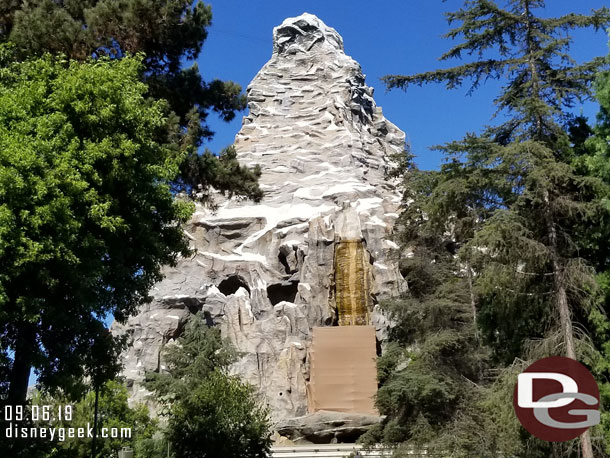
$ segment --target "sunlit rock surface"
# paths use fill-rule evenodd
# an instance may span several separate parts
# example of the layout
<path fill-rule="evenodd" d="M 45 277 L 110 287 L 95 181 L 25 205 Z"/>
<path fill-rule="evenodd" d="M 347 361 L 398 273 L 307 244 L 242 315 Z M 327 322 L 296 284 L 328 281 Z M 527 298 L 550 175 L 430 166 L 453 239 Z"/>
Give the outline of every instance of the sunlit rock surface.
<path fill-rule="evenodd" d="M 243 354 L 232 370 L 257 387 L 270 407 L 274 420 L 285 425 L 307 413 L 308 348 L 312 327 L 345 324 L 373 324 L 380 340 L 384 339 L 388 324 L 376 305 L 383 296 L 396 294 L 406 287 L 396 265 L 397 245 L 390 240 L 400 201 L 399 189 L 385 178 L 391 154 L 403 152 L 405 134 L 383 116 L 373 99 L 373 90 L 367 86 L 359 64 L 344 53 L 342 37 L 312 14 L 284 20 L 274 31 L 273 55 L 247 88 L 249 110 L 235 143 L 241 163 L 261 165 L 263 172 L 260 182 L 266 196 L 260 204 L 235 199 L 223 200 L 215 213 L 200 207 L 185 229 L 197 254 L 165 270 L 166 277 L 150 294 L 155 298 L 123 327 L 114 325 L 115 332 L 127 332 L 132 344 L 124 356 L 126 378 L 133 401 L 145 400 L 147 392 L 141 385 L 145 372 L 164 370 L 161 348 L 179 335 L 190 315 L 203 309 L 210 325 L 218 326 Z M 337 306 L 346 310 L 339 320 Z"/>

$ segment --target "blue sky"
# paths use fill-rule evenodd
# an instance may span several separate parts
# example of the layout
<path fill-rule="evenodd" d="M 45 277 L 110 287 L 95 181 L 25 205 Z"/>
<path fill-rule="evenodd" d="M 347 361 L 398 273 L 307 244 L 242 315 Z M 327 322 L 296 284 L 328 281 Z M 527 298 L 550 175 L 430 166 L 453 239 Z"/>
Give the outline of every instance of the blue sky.
<path fill-rule="evenodd" d="M 490 123 L 490 118 L 495 111 L 492 102 L 499 86 L 497 81 L 479 90 L 472 96 L 466 96 L 467 87 L 447 92 L 442 85 L 429 85 L 422 88 L 415 87 L 406 92 L 394 90 L 388 93 L 379 78 L 387 74 L 413 74 L 460 63 L 438 63 L 437 58 L 452 46 L 452 41 L 440 38 L 448 29 L 443 12 L 457 10 L 462 4 L 462 0 L 381 0 L 377 2 L 354 0 L 299 1 L 291 0 L 217 0 L 212 2 L 213 22 L 198 61 L 201 72 L 207 80 L 217 78 L 239 82 L 244 89 L 272 54 L 272 29 L 286 18 L 308 12 L 316 15 L 343 36 L 346 53 L 361 64 L 368 85 L 374 87 L 376 103 L 382 107 L 386 117 L 405 132 L 415 154 L 418 165 L 425 169 L 437 168 L 441 162 L 441 153 L 428 150 L 430 146 L 461 138 L 467 132 L 479 131 L 483 125 Z M 572 54 L 579 62 L 608 53 L 608 36 L 602 32 L 591 32 L 575 33 Z M 565 14 L 569 12 L 585 13 L 605 5 L 603 0 L 548 0 L 545 16 Z M 214 151 L 231 144 L 241 125 L 242 112 L 230 123 L 225 123 L 210 114 L 210 122 L 217 135 L 207 146 Z M 597 111 L 596 104 L 590 103 L 576 110 L 594 118 Z"/>

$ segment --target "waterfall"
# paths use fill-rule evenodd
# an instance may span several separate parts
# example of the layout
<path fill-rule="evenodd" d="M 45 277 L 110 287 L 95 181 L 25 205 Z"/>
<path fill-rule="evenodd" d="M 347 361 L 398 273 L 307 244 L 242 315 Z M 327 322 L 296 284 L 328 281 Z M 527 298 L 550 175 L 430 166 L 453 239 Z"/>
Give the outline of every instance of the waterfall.
<path fill-rule="evenodd" d="M 335 245 L 334 265 L 335 299 L 338 316 L 338 322 L 340 326 L 361 325 L 367 325 L 369 321 L 369 310 L 371 306 L 368 253 L 362 240 L 342 240 Z"/>

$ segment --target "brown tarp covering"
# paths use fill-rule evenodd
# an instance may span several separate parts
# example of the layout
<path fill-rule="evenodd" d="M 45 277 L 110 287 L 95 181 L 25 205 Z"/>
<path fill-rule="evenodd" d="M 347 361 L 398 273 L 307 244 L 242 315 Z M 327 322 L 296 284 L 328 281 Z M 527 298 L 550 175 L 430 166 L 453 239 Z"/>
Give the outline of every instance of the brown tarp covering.
<path fill-rule="evenodd" d="M 378 414 L 374 406 L 374 396 L 377 391 L 376 366 L 376 347 L 375 330 L 373 326 L 336 326 L 334 327 L 317 327 L 313 329 L 313 339 L 309 350 L 310 366 L 310 380 L 308 386 L 308 408 L 310 413 L 322 410 L 327 410 L 343 412 Z"/>

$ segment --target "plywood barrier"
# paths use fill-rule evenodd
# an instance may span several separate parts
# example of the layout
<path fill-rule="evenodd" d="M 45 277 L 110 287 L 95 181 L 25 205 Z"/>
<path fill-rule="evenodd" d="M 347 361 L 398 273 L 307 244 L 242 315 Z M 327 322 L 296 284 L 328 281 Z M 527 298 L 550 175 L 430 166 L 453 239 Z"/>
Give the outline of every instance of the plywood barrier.
<path fill-rule="evenodd" d="M 377 391 L 376 366 L 376 347 L 375 330 L 373 326 L 337 326 L 333 327 L 318 327 L 313 329 L 313 337 L 309 352 L 310 366 L 310 380 L 308 386 L 308 408 L 310 413 L 322 410 L 356 413 L 379 414 L 374 406 L 374 396 Z"/>

